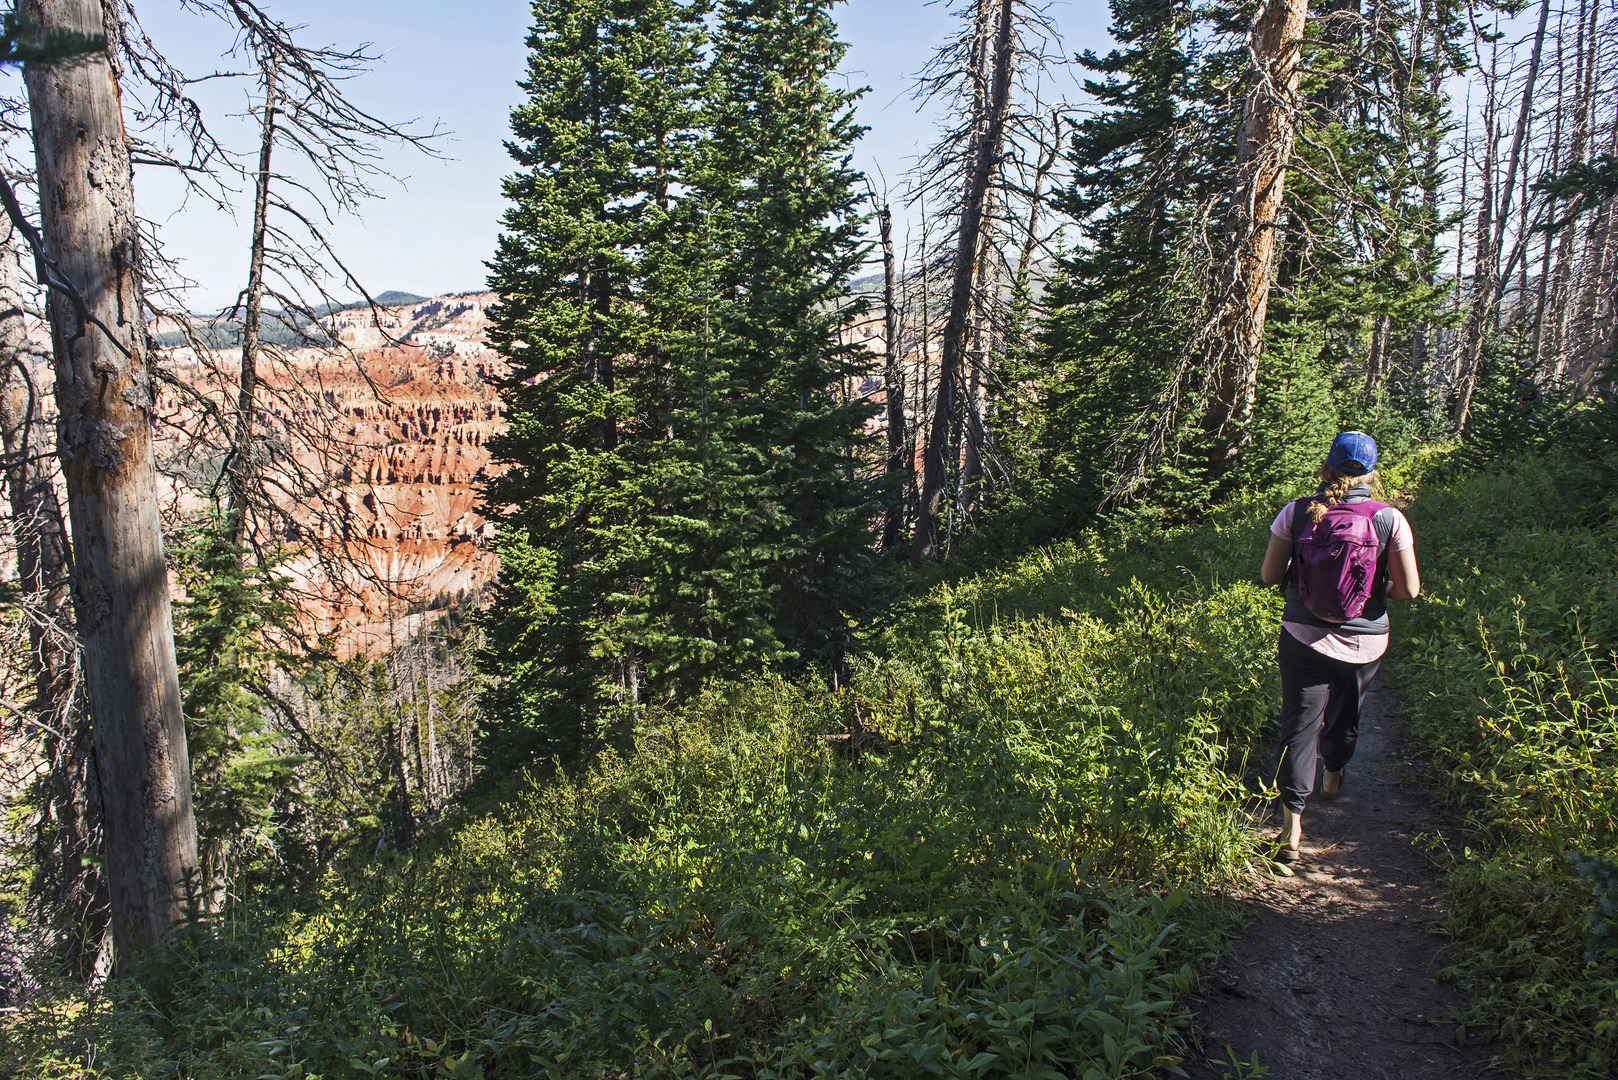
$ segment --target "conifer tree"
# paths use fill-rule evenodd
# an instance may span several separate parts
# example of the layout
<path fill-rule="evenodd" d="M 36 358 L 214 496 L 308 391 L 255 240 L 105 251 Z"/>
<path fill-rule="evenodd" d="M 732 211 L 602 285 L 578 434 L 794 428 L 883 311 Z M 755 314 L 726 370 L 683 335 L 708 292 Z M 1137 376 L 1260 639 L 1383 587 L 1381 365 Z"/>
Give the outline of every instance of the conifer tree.
<path fill-rule="evenodd" d="M 1196 258 L 1211 222 L 1219 220 L 1238 113 L 1228 89 L 1243 54 L 1217 45 L 1216 35 L 1233 30 L 1232 15 L 1181 0 L 1114 0 L 1112 32 L 1120 46 L 1103 57 L 1087 51 L 1078 61 L 1096 76 L 1084 84 L 1100 108 L 1076 124 L 1068 151 L 1073 181 L 1057 198 L 1057 207 L 1077 222 L 1082 243 L 1059 263 L 1044 336 L 1052 367 L 1043 392 L 1046 474 L 1054 474 L 1058 500 L 1083 513 L 1111 494 L 1146 439 L 1154 437 L 1145 421 L 1156 414 L 1155 401 L 1174 376 L 1174 365 L 1197 312 Z"/>
<path fill-rule="evenodd" d="M 537 5 L 527 103 L 513 114 L 521 172 L 506 184 L 512 204 L 491 280 L 502 295 L 491 338 L 514 362 L 504 388 L 510 428 L 493 449 L 507 469 L 487 488 L 503 568 L 487 620 L 493 738 L 566 755 L 589 750 L 641 702 L 667 700 L 702 683 L 837 650 L 871 550 L 874 501 L 854 470 L 869 410 L 838 393 L 863 357 L 837 333 L 850 310 L 847 282 L 860 261 L 857 174 L 848 167 L 852 96 L 826 85 L 842 53 L 826 1 L 724 0 L 713 10 L 669 0 L 548 0 Z"/>
<path fill-rule="evenodd" d="M 1287 181 L 1297 130 L 1297 93 L 1302 75 L 1302 51 L 1309 10 L 1308 0 L 1263 0 L 1251 24 L 1244 104 L 1236 141 L 1237 149 L 1209 315 L 1183 355 L 1201 369 L 1202 430 L 1207 446 L 1208 471 L 1212 479 L 1223 482 L 1250 441 L 1261 360 Z"/>
<path fill-rule="evenodd" d="M 870 370 L 871 357 L 857 344 L 841 342 L 838 329 L 858 313 L 848 285 L 863 259 L 860 178 L 848 161 L 860 132 L 851 112 L 857 94 L 828 85 L 845 51 L 831 14 L 838 0 L 720 0 L 708 92 L 712 123 L 701 178 L 703 212 L 718 239 L 716 324 L 734 348 L 740 442 L 751 456 L 749 482 L 762 500 L 750 538 L 766 566 L 773 634 L 796 657 L 836 655 L 846 628 L 845 615 L 869 595 L 875 504 L 872 486 L 856 477 L 864 424 L 876 407 L 843 396 L 844 385 Z"/>
<path fill-rule="evenodd" d="M 486 488 L 487 509 L 498 530 L 502 572 L 489 610 L 486 667 L 498 677 L 488 702 L 496 747 L 509 735 L 528 748 L 570 754 L 596 738 L 588 726 L 596 700 L 610 694 L 635 699 L 640 665 L 619 624 L 653 551 L 645 539 L 644 475 L 661 431 L 656 421 L 660 383 L 666 381 L 659 316 L 670 312 L 646 291 L 660 249 L 672 242 L 670 206 L 692 131 L 700 10 L 671 0 L 536 0 L 524 103 L 513 110 L 511 151 L 520 169 L 504 185 L 509 208 L 489 280 L 502 299 L 491 320 L 490 341 L 512 362 L 502 387 L 509 430 L 490 445 L 494 460 L 506 468 Z"/>
<path fill-rule="evenodd" d="M 1086 85 L 1102 108 L 1076 125 L 1070 151 L 1075 178 L 1061 205 L 1078 223 L 1084 243 L 1061 264 L 1045 339 L 1055 369 L 1047 384 L 1041 428 L 1064 502 L 1084 509 L 1151 491 L 1141 510 L 1162 504 L 1193 512 L 1212 497 L 1216 474 L 1233 460 L 1214 451 L 1216 428 L 1239 441 L 1255 431 L 1278 442 L 1242 465 L 1230 482 L 1269 482 L 1312 455 L 1319 434 L 1353 418 L 1339 414 L 1366 389 L 1415 386 L 1422 338 L 1445 291 L 1436 274 L 1437 238 L 1446 224 L 1436 194 L 1443 181 L 1433 149 L 1446 131 L 1443 77 L 1453 68 L 1454 9 L 1450 4 L 1385 4 L 1369 22 L 1341 5 L 1326 5 L 1305 39 L 1304 76 L 1292 110 L 1301 135 L 1274 230 L 1278 256 L 1263 347 L 1266 363 L 1282 365 L 1230 400 L 1257 411 L 1239 424 L 1199 430 L 1191 414 L 1203 408 L 1215 369 L 1226 374 L 1256 357 L 1252 338 L 1228 356 L 1214 301 L 1230 309 L 1216 254 L 1226 249 L 1236 137 L 1244 112 L 1232 92 L 1252 83 L 1244 17 L 1235 6 L 1196 6 L 1171 0 L 1120 0 L 1114 7 L 1119 48 L 1105 57 L 1083 56 L 1080 62 L 1101 76 Z"/>
<path fill-rule="evenodd" d="M 1332 14 L 1320 20 L 1305 43 L 1306 75 L 1299 95 L 1310 103 L 1299 115 L 1300 135 L 1285 222 L 1288 239 L 1278 266 L 1270 345 L 1289 343 L 1295 330 L 1313 341 L 1327 369 L 1341 374 L 1345 392 L 1405 390 L 1413 407 L 1420 401 L 1416 375 L 1419 331 L 1432 320 L 1448 288 L 1437 277 L 1438 237 L 1447 224 L 1432 194 L 1444 181 L 1435 157 L 1427 152 L 1449 129 L 1441 83 L 1455 68 L 1447 41 L 1455 29 L 1443 6 L 1393 4 L 1369 27 Z"/>
<path fill-rule="evenodd" d="M 292 658 L 277 647 L 275 638 L 288 638 L 296 616 L 274 556 L 250 562 L 243 547 L 232 539 L 238 524 L 234 512 L 215 507 L 205 519 L 184 531 L 174 551 L 177 582 L 185 593 L 175 606 L 176 653 L 192 766 L 204 900 L 213 911 L 223 907 L 228 891 L 243 885 L 249 871 L 276 861 L 276 816 L 284 801 L 295 801 L 297 756 L 281 752 L 269 721 L 274 698 L 269 688 L 270 671 L 292 668 Z"/>
<path fill-rule="evenodd" d="M 1386 444 L 1396 445 L 1409 424 L 1396 413 L 1417 413 L 1426 404 L 1417 372 L 1422 331 L 1434 318 L 1448 288 L 1437 277 L 1437 241 L 1445 223 L 1434 194 L 1443 180 L 1431 148 L 1447 131 L 1441 83 L 1452 69 L 1448 39 L 1454 29 L 1443 5 L 1388 4 L 1377 21 L 1364 22 L 1339 5 L 1329 8 L 1313 23 L 1305 39 L 1297 140 L 1280 227 L 1283 235 L 1264 343 L 1264 368 L 1257 381 L 1252 443 L 1242 454 L 1238 475 L 1246 483 L 1261 485 L 1308 475 L 1341 426 L 1368 429 Z"/>

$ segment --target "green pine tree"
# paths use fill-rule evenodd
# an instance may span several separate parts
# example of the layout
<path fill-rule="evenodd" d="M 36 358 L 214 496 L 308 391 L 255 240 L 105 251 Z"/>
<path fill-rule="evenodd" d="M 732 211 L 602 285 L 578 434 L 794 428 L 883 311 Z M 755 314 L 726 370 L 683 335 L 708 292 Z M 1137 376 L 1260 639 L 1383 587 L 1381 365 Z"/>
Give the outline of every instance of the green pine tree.
<path fill-rule="evenodd" d="M 1084 83 L 1099 108 L 1076 125 L 1067 156 L 1073 170 L 1071 185 L 1058 196 L 1058 207 L 1074 219 L 1081 242 L 1059 262 L 1043 338 L 1051 368 L 1041 400 L 1044 468 L 1052 499 L 1080 516 L 1092 513 L 1146 435 L 1131 425 L 1154 414 L 1203 303 L 1205 248 L 1222 219 L 1240 105 L 1230 92 L 1246 54 L 1229 46 L 1235 11 L 1181 0 L 1112 0 L 1113 35 L 1121 45 L 1105 56 L 1083 53 L 1079 63 L 1098 76 Z M 1179 505 L 1199 499 L 1196 469 L 1180 475 L 1172 455 L 1160 467 L 1158 501 Z"/>
<path fill-rule="evenodd" d="M 876 408 L 844 392 L 870 371 L 873 358 L 857 344 L 841 342 L 839 329 L 863 309 L 848 287 L 864 257 L 859 174 L 848 165 L 853 145 L 863 131 L 852 119 L 856 93 L 829 85 L 846 50 L 830 12 L 840 0 L 720 0 L 709 80 L 711 126 L 700 183 L 704 215 L 719 240 L 714 324 L 732 352 L 739 440 L 751 456 L 752 483 L 757 485 L 754 538 L 772 592 L 770 625 L 781 644 L 798 658 L 835 659 L 845 644 L 848 615 L 870 602 L 874 574 L 873 523 L 878 512 L 874 486 L 860 475 L 868 438 L 862 429 Z"/>
<path fill-rule="evenodd" d="M 1441 83 L 1460 61 L 1445 44 L 1456 33 L 1453 6 L 1395 3 L 1384 9 L 1383 18 L 1368 26 L 1344 19 L 1314 21 L 1306 34 L 1300 129 L 1285 202 L 1285 245 L 1279 262 L 1266 344 L 1266 363 L 1304 363 L 1329 372 L 1335 387 L 1323 426 L 1382 428 L 1373 434 L 1407 443 L 1414 428 L 1408 417 L 1422 411 L 1432 379 L 1422 370 L 1421 335 L 1444 320 L 1439 311 L 1450 289 L 1437 278 L 1438 238 L 1452 223 L 1440 210 L 1435 194 L 1443 181 L 1438 157 L 1429 152 L 1450 130 Z M 1256 459 L 1241 470 L 1248 482 L 1262 483 L 1285 479 L 1258 467 Z M 1303 372 L 1277 372 L 1271 382 L 1278 385 Z M 1271 436 L 1260 421 L 1255 428 L 1255 444 Z"/>
<path fill-rule="evenodd" d="M 644 573 L 657 554 L 645 534 L 647 477 L 664 434 L 660 392 L 667 380 L 668 309 L 647 292 L 663 250 L 679 242 L 671 210 L 694 133 L 702 10 L 673 0 L 536 0 L 524 103 L 513 110 L 511 151 L 520 169 L 504 183 L 509 207 L 489 280 L 502 299 L 492 316 L 489 339 L 513 364 L 501 388 L 510 428 L 490 446 L 500 472 L 486 487 L 486 508 L 496 527 L 502 571 L 486 616 L 490 754 L 510 749 L 574 755 L 598 741 L 602 702 L 635 698 L 640 660 L 623 634 L 627 600 L 644 593 Z"/>
<path fill-rule="evenodd" d="M 511 204 L 491 280 L 501 295 L 490 339 L 515 362 L 503 388 L 510 428 L 493 446 L 503 470 L 486 489 L 503 568 L 485 619 L 490 753 L 508 746 L 571 757 L 609 740 L 640 703 L 666 701 L 709 681 L 839 653 L 850 613 L 867 597 L 874 499 L 856 474 L 869 407 L 848 402 L 842 384 L 863 370 L 863 355 L 837 334 L 851 307 L 847 283 L 860 260 L 857 176 L 848 166 L 853 95 L 827 86 L 842 52 L 826 2 L 720 2 L 715 9 L 665 0 L 548 0 L 536 6 L 527 103 L 513 113 L 519 173 L 506 183 Z"/>
<path fill-rule="evenodd" d="M 222 901 L 224 892 L 254 885 L 254 871 L 278 866 L 277 821 L 295 799 L 299 755 L 286 753 L 269 720 L 274 701 L 270 688 L 272 672 L 293 670 L 292 656 L 280 646 L 297 617 L 275 557 L 253 561 L 231 540 L 226 514 L 220 510 L 182 533 L 173 553 L 177 581 L 185 596 L 175 604 L 175 643 L 192 772 L 203 884 L 212 903 Z"/>
<path fill-rule="evenodd" d="M 1186 419 L 1162 432 L 1157 419 L 1174 417 L 1163 389 L 1196 395 L 1201 372 L 1181 369 L 1185 341 L 1202 327 L 1213 284 L 1210 259 L 1221 243 L 1246 67 L 1244 5 L 1194 5 L 1178 0 L 1116 0 L 1114 34 L 1121 46 L 1103 58 L 1085 54 L 1080 61 L 1099 76 L 1086 84 L 1101 108 L 1076 127 L 1069 153 L 1075 176 L 1062 205 L 1077 223 L 1081 244 L 1060 264 L 1044 339 L 1051 365 L 1039 428 L 1053 500 L 1084 514 L 1126 477 L 1145 483 L 1148 496 L 1134 503 L 1132 513 L 1197 514 L 1215 494 L 1198 463 L 1200 432 Z M 1297 147 L 1287 178 L 1279 259 L 1260 376 L 1266 398 L 1254 420 L 1254 451 L 1231 483 L 1261 486 L 1286 480 L 1327 429 L 1365 425 L 1369 415 L 1403 440 L 1413 428 L 1387 404 L 1396 396 L 1420 406 L 1422 350 L 1445 292 L 1436 275 L 1437 238 L 1446 226 L 1436 197 L 1442 178 L 1436 149 L 1446 129 L 1443 75 L 1454 66 L 1455 5 L 1392 4 L 1372 23 L 1346 18 L 1333 2 L 1308 23 Z M 1163 435 L 1165 450 L 1146 476 L 1132 473 L 1145 440 Z"/>

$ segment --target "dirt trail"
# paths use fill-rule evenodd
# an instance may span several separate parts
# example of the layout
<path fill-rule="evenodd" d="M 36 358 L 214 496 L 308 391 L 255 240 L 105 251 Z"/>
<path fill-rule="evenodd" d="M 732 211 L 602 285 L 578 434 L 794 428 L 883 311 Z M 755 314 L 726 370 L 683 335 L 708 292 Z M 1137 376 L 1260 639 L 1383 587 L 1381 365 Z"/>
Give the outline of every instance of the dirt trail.
<path fill-rule="evenodd" d="M 1228 1044 L 1245 1061 L 1256 1052 L 1269 1080 L 1311 1080 L 1316 1077 L 1361 1080 L 1465 1080 L 1486 1074 L 1489 1056 L 1483 1049 L 1457 1046 L 1451 1016 L 1465 1001 L 1458 989 L 1436 980 L 1441 918 L 1439 874 L 1415 843 L 1419 834 L 1434 830 L 1437 821 L 1400 749 L 1405 729 L 1393 698 L 1374 690 L 1367 702 L 1358 748 L 1337 800 L 1312 799 L 1304 818 L 1303 858 L 1292 877 L 1264 882 L 1244 898 L 1253 916 L 1212 979 L 1197 1019 L 1207 1061 L 1185 1065 L 1194 1080 L 1220 1080 Z"/>

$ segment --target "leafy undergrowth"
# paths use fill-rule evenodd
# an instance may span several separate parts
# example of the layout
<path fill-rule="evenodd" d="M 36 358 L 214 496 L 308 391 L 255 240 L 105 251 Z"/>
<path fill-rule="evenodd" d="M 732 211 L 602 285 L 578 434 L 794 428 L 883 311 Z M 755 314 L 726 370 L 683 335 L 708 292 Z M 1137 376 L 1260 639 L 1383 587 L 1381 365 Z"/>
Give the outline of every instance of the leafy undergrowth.
<path fill-rule="evenodd" d="M 1174 538 L 1139 539 L 1113 552 L 1095 540 L 1046 548 L 999 572 L 935 590 L 880 633 L 855 678 L 835 690 L 764 679 L 647 719 L 637 745 L 572 779 L 548 778 L 411 856 L 361 877 L 324 882 L 308 916 L 235 918 L 192 928 L 142 982 L 16 1014 L 0 1032 L 0 1057 L 17 1075 L 134 1077 L 469 1076 L 1143 1076 L 1172 1067 L 1191 961 L 1210 947 L 1219 919 L 1213 898 L 1253 853 L 1238 775 L 1271 716 L 1275 597 L 1248 582 L 1268 517 L 1255 506 Z M 821 736 L 853 730 L 865 733 L 840 745 Z"/>
<path fill-rule="evenodd" d="M 1411 703 L 1416 735 L 1437 762 L 1466 828 L 1452 856 L 1450 920 L 1455 968 L 1475 998 L 1474 1024 L 1502 1035 L 1515 1067 L 1533 1074 L 1607 1078 L 1618 1064 L 1618 714 L 1618 454 L 1594 452 L 1535 458 L 1427 488 L 1411 510 L 1427 592 L 1403 621 L 1397 666 Z"/>

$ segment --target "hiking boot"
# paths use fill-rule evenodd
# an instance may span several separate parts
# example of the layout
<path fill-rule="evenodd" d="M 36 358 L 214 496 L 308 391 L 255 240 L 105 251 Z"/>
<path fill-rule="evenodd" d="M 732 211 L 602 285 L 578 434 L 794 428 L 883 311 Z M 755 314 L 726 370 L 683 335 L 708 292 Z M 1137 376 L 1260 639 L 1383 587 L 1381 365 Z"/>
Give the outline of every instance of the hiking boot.
<path fill-rule="evenodd" d="M 1290 864 L 1299 861 L 1301 840 L 1301 816 L 1283 806 L 1283 826 L 1277 838 L 1277 850 L 1274 858 L 1277 863 Z"/>
<path fill-rule="evenodd" d="M 1336 798 L 1340 793 L 1345 769 L 1340 769 L 1335 771 L 1327 769 L 1323 772 L 1319 795 L 1324 799 Z"/>

